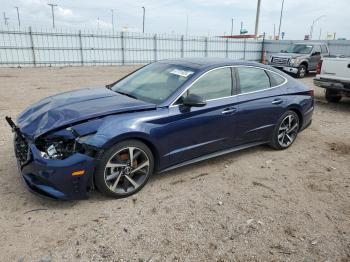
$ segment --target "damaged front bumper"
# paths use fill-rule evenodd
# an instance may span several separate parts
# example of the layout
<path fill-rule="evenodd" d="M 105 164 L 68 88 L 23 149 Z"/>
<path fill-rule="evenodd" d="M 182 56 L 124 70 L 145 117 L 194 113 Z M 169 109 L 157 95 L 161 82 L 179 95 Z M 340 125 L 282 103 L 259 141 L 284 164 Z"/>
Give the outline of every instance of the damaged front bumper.
<path fill-rule="evenodd" d="M 86 155 L 78 153 L 76 153 L 65 159 L 61 160 L 54 160 L 46 159 L 41 156 L 41 152 L 37 149 L 35 145 L 28 143 L 29 157 L 24 164 L 17 157 L 18 167 L 26 186 L 33 192 L 42 196 L 55 199 L 68 200 L 82 199 L 87 198 L 87 192 L 93 188 L 93 175 L 96 164 L 96 159 Z M 83 171 L 78 174 L 80 175 L 73 175 L 78 171 Z"/>

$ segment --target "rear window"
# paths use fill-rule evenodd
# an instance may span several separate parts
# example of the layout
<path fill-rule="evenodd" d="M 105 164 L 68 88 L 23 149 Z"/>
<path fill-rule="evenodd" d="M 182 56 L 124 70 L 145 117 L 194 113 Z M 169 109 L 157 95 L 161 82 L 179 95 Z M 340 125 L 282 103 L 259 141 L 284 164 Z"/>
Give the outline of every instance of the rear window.
<path fill-rule="evenodd" d="M 322 53 L 325 54 L 323 53 L 328 53 L 327 47 L 324 45 L 322 45 L 321 48 Z"/>

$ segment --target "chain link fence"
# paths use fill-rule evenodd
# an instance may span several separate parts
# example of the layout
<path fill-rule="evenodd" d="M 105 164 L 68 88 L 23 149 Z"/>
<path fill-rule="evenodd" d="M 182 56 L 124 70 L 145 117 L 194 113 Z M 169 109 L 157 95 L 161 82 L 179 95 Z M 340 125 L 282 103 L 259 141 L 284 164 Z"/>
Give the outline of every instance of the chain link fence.
<path fill-rule="evenodd" d="M 261 56 L 262 41 L 237 39 L 227 39 L 216 37 L 186 37 L 182 35 L 147 34 L 120 32 L 113 34 L 110 32 L 103 32 L 63 30 L 35 30 L 30 27 L 26 29 L 8 29 L 0 28 L 0 66 L 4 67 L 45 66 L 72 66 L 95 65 L 109 65 L 142 64 L 163 59 L 179 58 L 186 57 L 219 57 L 246 60 L 259 61 Z"/>
<path fill-rule="evenodd" d="M 80 31 L 57 29 L 34 29 L 30 28 L 13 29 L 7 28 L 0 28 L 0 67 L 15 67 L 64 66 L 143 64 L 159 60 L 189 57 L 218 57 L 242 60 L 261 61 L 263 49 L 269 54 L 285 49 L 290 44 L 299 41 L 285 40 L 280 41 L 243 39 L 231 39 L 216 37 L 200 37 L 177 35 L 132 33 L 126 32 L 118 32 L 114 34 L 110 32 L 84 30 Z M 341 54 L 350 56 L 350 41 L 326 41 L 330 49 L 331 54 Z"/>

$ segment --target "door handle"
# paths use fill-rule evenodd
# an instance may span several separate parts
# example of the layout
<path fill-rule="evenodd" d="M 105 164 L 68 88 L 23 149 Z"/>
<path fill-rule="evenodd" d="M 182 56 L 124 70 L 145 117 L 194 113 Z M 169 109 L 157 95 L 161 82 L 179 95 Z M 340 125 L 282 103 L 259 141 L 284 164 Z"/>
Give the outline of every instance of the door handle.
<path fill-rule="evenodd" d="M 274 99 L 272 102 L 272 104 L 278 105 L 276 104 L 280 104 L 284 101 L 281 99 Z"/>
<path fill-rule="evenodd" d="M 225 115 L 232 114 L 236 112 L 237 110 L 237 109 L 233 107 L 228 107 L 230 108 L 225 108 L 221 113 Z"/>

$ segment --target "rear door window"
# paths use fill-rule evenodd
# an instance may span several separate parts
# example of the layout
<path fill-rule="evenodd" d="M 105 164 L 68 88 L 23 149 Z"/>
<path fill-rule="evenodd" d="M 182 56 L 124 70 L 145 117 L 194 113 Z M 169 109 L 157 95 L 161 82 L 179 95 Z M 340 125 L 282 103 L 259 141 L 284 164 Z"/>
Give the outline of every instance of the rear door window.
<path fill-rule="evenodd" d="M 270 71 L 265 71 L 268 73 L 270 80 L 271 87 L 273 87 L 278 86 L 282 84 L 286 81 L 285 78 L 284 78 L 278 74 Z"/>
<path fill-rule="evenodd" d="M 240 93 L 244 94 L 245 93 L 249 93 L 258 91 L 270 88 L 271 86 L 269 77 L 264 69 L 257 68 L 253 67 L 237 67 L 237 71 L 239 79 L 240 87 Z"/>

